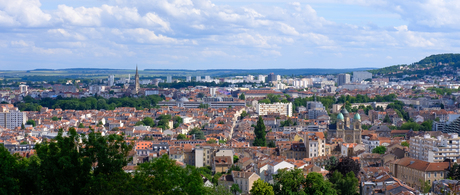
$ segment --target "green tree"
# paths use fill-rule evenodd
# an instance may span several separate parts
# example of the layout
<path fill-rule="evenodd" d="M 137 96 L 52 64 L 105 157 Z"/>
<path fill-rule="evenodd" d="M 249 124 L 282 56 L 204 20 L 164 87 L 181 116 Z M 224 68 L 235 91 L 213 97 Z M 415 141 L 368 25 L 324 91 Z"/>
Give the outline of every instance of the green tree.
<path fill-rule="evenodd" d="M 268 145 L 267 146 L 271 148 L 275 148 L 276 146 L 275 142 L 272 140 L 268 143 Z"/>
<path fill-rule="evenodd" d="M 377 146 L 376 148 L 372 149 L 372 153 L 385 154 L 386 150 L 387 150 L 385 146 Z"/>
<path fill-rule="evenodd" d="M 20 183 L 21 181 L 17 177 L 18 161 L 19 157 L 11 155 L 9 151 L 2 145 L 0 145 L 0 194 L 19 194 L 20 187 Z"/>
<path fill-rule="evenodd" d="M 291 170 L 279 170 L 278 173 L 273 176 L 274 182 L 273 189 L 276 194 L 284 194 L 282 195 L 296 194 L 303 191 L 302 189 L 304 182 L 304 177 L 303 173 L 301 169 L 295 169 Z"/>
<path fill-rule="evenodd" d="M 211 138 L 211 140 L 210 138 L 207 142 L 206 140 L 206 143 L 210 144 L 214 144 L 217 143 L 216 139 Z"/>
<path fill-rule="evenodd" d="M 232 185 L 230 189 L 231 192 L 235 194 L 239 193 L 243 192 L 242 191 L 239 186 L 239 185 L 235 183 L 233 184 Z"/>
<path fill-rule="evenodd" d="M 419 181 L 421 185 L 420 189 L 421 193 L 426 194 L 430 192 L 431 188 L 430 182 L 428 181 L 424 181 L 420 179 Z"/>
<path fill-rule="evenodd" d="M 32 125 L 34 128 L 36 126 L 36 122 L 34 120 L 30 119 L 28 120 L 27 120 L 26 124 L 28 125 Z"/>
<path fill-rule="evenodd" d="M 351 158 L 347 157 L 342 157 L 335 165 L 330 168 L 329 173 L 327 176 L 329 179 L 332 175 L 332 172 L 333 174 L 336 170 L 339 171 L 342 175 L 346 176 L 345 175 L 350 172 L 354 172 L 355 176 L 358 175 L 361 168 L 359 163 Z"/>
<path fill-rule="evenodd" d="M 187 138 L 184 134 L 178 134 L 177 139 L 178 140 L 183 140 Z"/>
<path fill-rule="evenodd" d="M 388 114 L 386 115 L 385 116 L 383 120 L 384 123 L 391 123 L 391 121 Z"/>
<path fill-rule="evenodd" d="M 406 141 L 402 142 L 401 141 L 401 145 L 407 147 L 409 147 L 409 143 Z"/>
<path fill-rule="evenodd" d="M 204 194 L 208 191 L 204 186 L 200 174 L 196 168 L 189 166 L 185 168 L 176 165 L 175 161 L 169 159 L 166 154 L 150 162 L 144 163 L 140 165 L 133 179 L 138 182 L 139 188 L 146 194 L 182 195 L 189 194 Z"/>
<path fill-rule="evenodd" d="M 24 130 L 25 129 L 25 125 L 23 124 L 21 124 L 21 129 Z"/>
<path fill-rule="evenodd" d="M 145 124 L 141 121 L 137 121 L 135 124 L 135 126 L 144 126 Z"/>
<path fill-rule="evenodd" d="M 204 133 L 203 130 L 202 132 L 200 128 L 196 127 L 192 129 L 189 133 L 189 135 L 195 135 L 195 139 L 201 139 L 199 140 L 205 139 Z"/>
<path fill-rule="evenodd" d="M 241 118 L 245 118 L 246 116 L 250 116 L 249 115 L 246 111 L 242 111 L 241 116 L 240 114 Z"/>
<path fill-rule="evenodd" d="M 254 134 L 255 132 L 255 139 L 253 145 L 256 146 L 266 146 L 266 136 L 265 138 L 266 133 L 265 131 L 266 129 L 264 123 L 264 122 L 261 116 L 259 116 L 259 118 L 255 127 Z"/>
<path fill-rule="evenodd" d="M 80 123 L 78 126 L 78 128 L 84 128 L 86 127 L 82 124 L 84 123 Z"/>
<path fill-rule="evenodd" d="M 154 127 L 155 125 L 155 124 L 154 120 L 150 117 L 145 117 L 142 121 L 145 126 L 147 126 Z"/>
<path fill-rule="evenodd" d="M 239 157 L 237 155 L 233 155 L 233 162 L 234 164 L 238 162 L 239 161 Z"/>
<path fill-rule="evenodd" d="M 53 121 L 59 121 L 59 118 L 55 116 L 54 116 L 50 119 Z"/>
<path fill-rule="evenodd" d="M 243 92 L 239 97 L 240 100 L 245 100 L 246 98 L 245 99 L 245 94 Z"/>
<path fill-rule="evenodd" d="M 345 177 L 339 172 L 336 170 L 332 175 L 330 179 L 329 180 L 333 185 L 334 189 L 336 189 L 339 195 L 354 195 L 358 194 L 358 190 L 359 184 L 358 178 L 356 178 L 353 172 L 351 172 L 347 173 Z"/>
<path fill-rule="evenodd" d="M 326 180 L 324 180 L 324 178 L 320 173 L 312 172 L 310 173 L 309 173 L 305 179 L 304 190 L 305 194 L 312 194 L 333 195 L 337 194 L 336 190 L 332 187 L 332 183 Z"/>
<path fill-rule="evenodd" d="M 251 190 L 250 191 L 251 194 L 254 195 L 274 195 L 273 187 L 267 183 L 263 181 L 260 179 L 259 179 L 254 182 Z"/>

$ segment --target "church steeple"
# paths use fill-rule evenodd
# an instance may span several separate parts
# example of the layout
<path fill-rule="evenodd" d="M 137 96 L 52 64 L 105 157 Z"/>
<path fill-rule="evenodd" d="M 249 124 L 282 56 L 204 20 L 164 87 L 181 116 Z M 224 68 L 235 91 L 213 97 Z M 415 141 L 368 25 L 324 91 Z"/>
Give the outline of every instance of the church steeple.
<path fill-rule="evenodd" d="M 140 89 L 139 79 L 138 68 L 137 64 L 136 65 L 135 81 L 135 93 L 138 94 Z"/>

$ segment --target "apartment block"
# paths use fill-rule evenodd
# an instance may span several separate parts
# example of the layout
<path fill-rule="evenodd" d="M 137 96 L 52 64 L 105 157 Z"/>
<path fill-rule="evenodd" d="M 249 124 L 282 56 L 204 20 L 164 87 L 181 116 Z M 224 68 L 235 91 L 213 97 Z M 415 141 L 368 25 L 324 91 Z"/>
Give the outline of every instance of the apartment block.
<path fill-rule="evenodd" d="M 26 113 L 24 112 L 20 112 L 17 107 L 15 107 L 11 104 L 3 104 L 1 105 L 0 106 L 0 126 L 5 128 L 12 129 L 13 129 L 17 127 L 21 127 L 21 125 L 26 123 L 27 119 Z"/>
<path fill-rule="evenodd" d="M 284 103 L 276 102 L 278 103 L 269 104 L 261 103 L 257 104 L 256 109 L 257 113 L 260 115 L 266 115 L 272 113 L 279 113 L 280 115 L 284 115 L 290 117 L 292 116 L 292 103 Z"/>
<path fill-rule="evenodd" d="M 455 160 L 460 157 L 460 139 L 457 133 L 449 133 L 447 137 L 443 136 L 443 135 L 435 137 L 431 137 L 429 134 L 425 134 L 423 137 L 419 136 L 412 137 L 410 140 L 410 147 L 409 156 L 412 158 L 426 161 L 431 162 L 441 162 L 447 159 Z"/>

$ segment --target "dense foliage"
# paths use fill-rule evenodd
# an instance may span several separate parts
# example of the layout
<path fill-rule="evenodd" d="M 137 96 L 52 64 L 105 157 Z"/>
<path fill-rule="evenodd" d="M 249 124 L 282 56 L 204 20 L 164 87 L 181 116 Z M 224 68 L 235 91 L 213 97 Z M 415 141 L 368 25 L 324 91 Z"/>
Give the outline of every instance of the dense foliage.
<path fill-rule="evenodd" d="M 375 147 L 373 150 L 372 148 L 372 153 L 382 154 L 386 154 L 385 153 L 387 149 L 385 146 L 379 146 Z"/>
<path fill-rule="evenodd" d="M 68 131 L 68 137 L 63 137 L 62 130 L 56 138 L 36 145 L 36 154 L 27 159 L 12 154 L 0 144 L 0 194 L 165 194 L 177 195 L 196 194 L 222 194 L 229 195 L 230 191 L 222 186 L 208 187 L 204 186 L 202 175 L 204 169 L 209 170 L 205 167 L 198 169 L 192 166 L 183 167 L 177 166 L 175 161 L 170 159 L 165 155 L 146 163 L 140 164 L 137 170 L 133 173 L 127 173 L 122 169 L 132 160 L 128 156 L 133 144 L 126 143 L 121 136 L 113 134 L 106 136 L 92 132 L 86 136 L 78 135 L 73 127 Z M 216 174 L 213 182 L 221 175 Z"/>
<path fill-rule="evenodd" d="M 264 122 L 261 116 L 259 116 L 259 118 L 255 127 L 254 133 L 255 135 L 255 139 L 253 145 L 256 146 L 266 146 L 266 129 L 264 123 Z"/>
<path fill-rule="evenodd" d="M 157 103 L 163 100 L 160 96 L 156 95 L 151 95 L 149 96 L 141 97 L 137 98 L 131 97 L 114 98 L 106 99 L 99 96 L 93 97 L 79 98 L 64 98 L 60 96 L 54 99 L 50 98 L 35 99 L 30 96 L 25 96 L 22 103 L 15 103 L 19 110 L 24 111 L 39 111 L 41 107 L 56 108 L 60 108 L 64 110 L 83 110 L 98 109 L 113 110 L 118 107 L 134 107 L 137 109 L 152 108 L 156 107 Z"/>

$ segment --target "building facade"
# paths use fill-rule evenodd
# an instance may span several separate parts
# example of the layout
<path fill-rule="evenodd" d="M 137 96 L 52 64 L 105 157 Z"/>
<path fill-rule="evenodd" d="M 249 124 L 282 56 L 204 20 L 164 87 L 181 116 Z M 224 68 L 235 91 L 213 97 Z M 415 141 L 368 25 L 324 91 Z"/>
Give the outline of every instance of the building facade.
<path fill-rule="evenodd" d="M 449 133 L 447 137 L 441 135 L 437 137 L 432 137 L 428 134 L 425 134 L 423 137 L 419 136 L 411 137 L 410 142 L 410 149 L 409 154 L 411 158 L 422 160 L 430 162 L 442 162 L 447 159 L 455 160 L 460 158 L 460 139 L 457 133 Z"/>
<path fill-rule="evenodd" d="M 343 107 L 342 111 L 338 114 L 337 119 L 336 134 L 336 138 L 340 138 L 346 143 L 356 143 L 360 144 L 361 142 L 361 134 L 362 130 L 361 123 L 361 118 L 359 114 L 357 112 L 354 116 L 354 118 L 352 122 L 350 119 L 349 114 L 347 110 Z"/>
<path fill-rule="evenodd" d="M 0 107 L 0 126 L 5 128 L 12 129 L 16 128 L 17 127 L 21 127 L 21 125 L 26 123 L 27 119 L 26 113 L 24 112 L 20 112 L 17 107 L 15 107 L 11 104 L 2 104 Z"/>
<path fill-rule="evenodd" d="M 284 103 L 276 102 L 278 103 L 269 104 L 261 103 L 257 104 L 256 109 L 257 113 L 260 115 L 266 115 L 270 113 L 279 113 L 280 115 L 284 115 L 290 117 L 292 116 L 292 103 Z"/>

